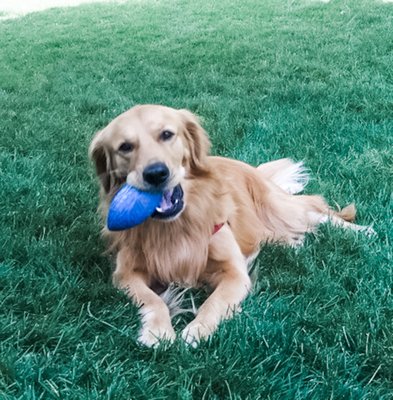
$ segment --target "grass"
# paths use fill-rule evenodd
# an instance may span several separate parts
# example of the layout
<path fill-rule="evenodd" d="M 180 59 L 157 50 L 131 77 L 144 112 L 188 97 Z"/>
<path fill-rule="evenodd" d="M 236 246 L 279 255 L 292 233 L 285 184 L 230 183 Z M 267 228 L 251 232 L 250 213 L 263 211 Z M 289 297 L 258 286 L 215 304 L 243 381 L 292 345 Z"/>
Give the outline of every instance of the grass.
<path fill-rule="evenodd" d="M 133 1 L 121 4 L 112 3 L 49 11 L 0 22 L 0 122 L 0 186 L 2 197 L 0 204 L 0 399 L 393 399 L 393 268 L 392 264 L 393 70 L 393 6 L 372 1 L 348 0 L 328 2 L 256 0 L 234 1 Z M 87 146 L 94 132 L 135 103 L 158 103 L 190 109 L 201 116 L 214 144 L 214 153 L 244 160 L 252 164 L 280 157 L 303 158 L 315 177 L 306 191 L 323 193 L 332 204 L 357 203 L 359 224 L 374 224 L 379 235 L 371 238 L 325 226 L 298 251 L 267 245 L 257 260 L 254 291 L 243 304 L 243 313 L 222 324 L 217 334 L 194 350 L 186 348 L 180 340 L 170 348 L 146 349 L 135 342 L 140 323 L 136 308 L 110 284 L 111 262 L 100 239 L 100 221 L 96 213 L 97 185 L 92 168 L 87 159 Z M 185 322 L 181 317 L 176 322 L 178 332 Z"/>

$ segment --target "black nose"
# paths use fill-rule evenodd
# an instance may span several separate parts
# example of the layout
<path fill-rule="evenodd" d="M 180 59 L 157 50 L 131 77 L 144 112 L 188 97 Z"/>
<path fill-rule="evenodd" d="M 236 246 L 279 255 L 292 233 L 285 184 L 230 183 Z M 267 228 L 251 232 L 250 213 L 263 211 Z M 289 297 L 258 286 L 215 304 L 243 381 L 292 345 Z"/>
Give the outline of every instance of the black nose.
<path fill-rule="evenodd" d="M 150 165 L 145 168 L 143 172 L 143 177 L 144 181 L 152 185 L 157 186 L 158 186 L 164 183 L 168 178 L 170 174 L 168 167 L 163 163 L 159 162 Z"/>

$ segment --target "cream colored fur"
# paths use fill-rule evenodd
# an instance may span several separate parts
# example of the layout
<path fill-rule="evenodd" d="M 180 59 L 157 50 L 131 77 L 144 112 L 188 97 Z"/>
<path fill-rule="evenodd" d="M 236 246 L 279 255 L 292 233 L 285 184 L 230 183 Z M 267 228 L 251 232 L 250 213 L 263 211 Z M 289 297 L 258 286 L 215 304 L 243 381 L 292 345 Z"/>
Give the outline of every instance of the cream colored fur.
<path fill-rule="evenodd" d="M 213 292 L 198 311 L 194 320 L 183 330 L 181 337 L 189 344 L 196 345 L 200 339 L 207 338 L 214 332 L 221 320 L 231 317 L 252 287 L 247 271 L 248 262 L 257 254 L 262 243 L 272 242 L 295 246 L 301 244 L 306 233 L 314 231 L 320 223 L 330 221 L 339 226 L 356 230 L 368 229 L 351 223 L 356 211 L 352 205 L 340 212 L 332 211 L 321 196 L 293 195 L 303 190 L 309 178 L 302 164 L 286 159 L 270 162 L 255 168 L 242 162 L 220 157 L 208 156 L 209 141 L 197 118 L 189 111 L 151 105 L 135 107 L 119 116 L 93 138 L 89 154 L 94 161 L 101 184 L 101 211 L 105 219 L 108 206 L 114 194 L 125 181 L 145 190 L 142 172 L 149 163 L 158 161 L 166 164 L 171 171 L 170 188 L 180 183 L 185 193 L 185 209 L 175 220 L 164 222 L 150 218 L 137 227 L 120 232 L 110 232 L 104 228 L 104 236 L 109 240 L 111 249 L 117 253 L 116 267 L 113 277 L 114 284 L 125 291 L 140 308 L 142 327 L 139 338 L 140 342 L 148 346 L 156 345 L 161 339 L 174 340 L 176 335 L 171 323 L 170 312 L 164 300 L 155 292 L 154 287 L 168 285 L 174 282 L 186 287 L 210 286 Z M 123 142 L 133 143 L 133 150 L 130 155 L 119 154 L 118 148 Z M 170 141 L 161 142 L 159 133 L 170 129 L 174 134 Z M 223 228 L 213 235 L 214 225 L 224 223 Z"/>

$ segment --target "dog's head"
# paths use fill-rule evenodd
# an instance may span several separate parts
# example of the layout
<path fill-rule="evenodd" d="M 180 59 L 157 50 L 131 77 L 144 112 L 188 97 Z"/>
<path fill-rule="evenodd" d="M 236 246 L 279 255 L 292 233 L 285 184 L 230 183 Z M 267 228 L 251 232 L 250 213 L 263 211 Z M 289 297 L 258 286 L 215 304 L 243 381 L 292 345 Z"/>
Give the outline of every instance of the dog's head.
<path fill-rule="evenodd" d="M 161 219 L 171 219 L 180 214 L 184 207 L 182 184 L 183 180 L 207 173 L 207 156 L 210 144 L 206 134 L 195 115 L 186 110 L 177 110 L 166 107 L 154 105 L 144 105 L 134 107 L 117 117 L 106 127 L 95 135 L 90 146 L 89 153 L 96 166 L 96 171 L 101 183 L 103 193 L 112 194 L 125 182 L 141 190 L 155 192 L 159 191 L 163 193 L 163 201 L 154 216 Z"/>

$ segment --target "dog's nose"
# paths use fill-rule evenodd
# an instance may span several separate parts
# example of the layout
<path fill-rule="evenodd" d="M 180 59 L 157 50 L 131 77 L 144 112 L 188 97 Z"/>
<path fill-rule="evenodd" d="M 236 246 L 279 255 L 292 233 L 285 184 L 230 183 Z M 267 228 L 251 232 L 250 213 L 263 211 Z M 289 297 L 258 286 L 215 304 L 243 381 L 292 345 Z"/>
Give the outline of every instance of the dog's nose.
<path fill-rule="evenodd" d="M 163 163 L 159 162 L 150 165 L 145 168 L 143 172 L 143 177 L 144 181 L 152 185 L 157 186 L 158 186 L 164 183 L 168 178 L 170 174 L 168 167 Z"/>

